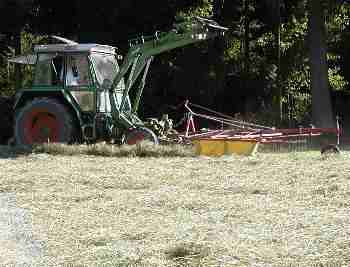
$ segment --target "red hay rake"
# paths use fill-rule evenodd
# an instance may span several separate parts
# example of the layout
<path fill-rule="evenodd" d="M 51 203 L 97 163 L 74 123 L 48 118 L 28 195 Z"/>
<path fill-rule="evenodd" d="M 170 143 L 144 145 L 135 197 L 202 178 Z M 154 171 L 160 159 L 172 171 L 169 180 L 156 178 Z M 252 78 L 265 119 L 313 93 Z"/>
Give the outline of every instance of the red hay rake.
<path fill-rule="evenodd" d="M 287 145 L 294 150 L 300 148 L 300 144 L 310 143 L 311 139 L 324 135 L 331 135 L 335 137 L 335 142 L 331 143 L 325 143 L 321 144 L 322 148 L 327 146 L 333 149 L 339 145 L 341 132 L 337 118 L 337 128 L 316 128 L 312 127 L 306 128 L 302 127 L 286 129 L 280 129 L 238 120 L 232 117 L 196 104 L 187 101 L 183 104 L 186 110 L 186 124 L 185 131 L 178 136 L 187 141 L 202 140 L 243 141 L 273 145 L 274 150 L 281 145 Z M 221 125 L 213 129 L 201 129 L 200 131 L 194 122 L 198 120 L 202 120 L 214 123 Z M 295 146 L 295 144 L 299 144 L 299 146 Z"/>

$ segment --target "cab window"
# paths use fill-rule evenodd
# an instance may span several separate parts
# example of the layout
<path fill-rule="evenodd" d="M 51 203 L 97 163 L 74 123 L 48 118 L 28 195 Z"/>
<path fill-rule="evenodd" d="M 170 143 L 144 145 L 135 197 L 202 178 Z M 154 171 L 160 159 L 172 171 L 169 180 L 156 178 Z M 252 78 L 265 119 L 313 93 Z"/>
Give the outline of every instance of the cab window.
<path fill-rule="evenodd" d="M 91 80 L 89 64 L 87 55 L 70 55 L 66 57 L 66 71 L 65 82 L 67 86 L 86 86 L 91 85 Z"/>
<path fill-rule="evenodd" d="M 39 54 L 37 59 L 35 71 L 34 85 L 50 86 L 55 85 L 61 85 L 62 83 L 61 79 L 60 78 L 60 74 L 63 70 L 63 57 L 59 55 L 55 54 Z"/>

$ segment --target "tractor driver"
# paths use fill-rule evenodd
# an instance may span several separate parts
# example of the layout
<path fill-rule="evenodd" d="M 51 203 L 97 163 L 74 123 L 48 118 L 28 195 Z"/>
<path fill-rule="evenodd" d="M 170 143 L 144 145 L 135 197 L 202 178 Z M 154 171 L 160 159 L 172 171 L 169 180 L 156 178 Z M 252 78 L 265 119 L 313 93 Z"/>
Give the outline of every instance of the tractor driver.
<path fill-rule="evenodd" d="M 79 74 L 76 63 L 75 57 L 71 56 L 70 56 L 65 59 L 67 59 L 67 63 L 66 80 L 66 85 L 69 86 L 78 86 L 79 84 Z"/>
<path fill-rule="evenodd" d="M 88 65 L 87 57 L 82 55 L 77 55 L 75 56 L 68 56 L 67 58 L 66 85 L 69 86 L 85 86 L 90 84 L 89 66 Z"/>

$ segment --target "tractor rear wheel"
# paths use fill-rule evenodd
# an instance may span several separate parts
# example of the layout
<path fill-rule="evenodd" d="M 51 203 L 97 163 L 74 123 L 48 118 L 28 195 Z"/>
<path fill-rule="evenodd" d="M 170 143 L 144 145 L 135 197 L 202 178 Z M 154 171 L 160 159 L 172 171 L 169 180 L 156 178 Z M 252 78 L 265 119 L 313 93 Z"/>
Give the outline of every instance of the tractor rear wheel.
<path fill-rule="evenodd" d="M 17 112 L 15 119 L 15 136 L 16 144 L 21 145 L 27 145 L 41 143 L 73 143 L 75 136 L 75 125 L 73 116 L 65 106 L 55 99 L 49 98 L 37 98 L 26 104 L 22 109 Z"/>
<path fill-rule="evenodd" d="M 127 133 L 125 142 L 129 145 L 134 145 L 143 141 L 146 140 L 158 145 L 159 143 L 158 139 L 154 132 L 149 129 L 145 127 L 139 127 L 141 128 L 136 128 L 131 130 Z"/>

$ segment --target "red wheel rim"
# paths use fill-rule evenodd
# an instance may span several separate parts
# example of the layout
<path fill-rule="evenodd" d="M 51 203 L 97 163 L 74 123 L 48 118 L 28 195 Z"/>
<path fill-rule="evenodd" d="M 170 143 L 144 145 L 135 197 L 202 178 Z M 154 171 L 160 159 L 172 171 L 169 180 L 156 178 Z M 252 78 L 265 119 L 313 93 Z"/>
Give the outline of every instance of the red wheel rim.
<path fill-rule="evenodd" d="M 36 143 L 55 142 L 59 142 L 59 130 L 61 126 L 56 116 L 45 109 L 32 109 L 30 113 L 25 116 L 24 121 L 24 138 L 27 144 L 31 144 Z"/>
<path fill-rule="evenodd" d="M 139 132 L 135 133 L 133 133 L 131 137 L 128 138 L 127 143 L 129 145 L 134 145 L 144 140 L 145 138 L 144 134 L 143 134 Z"/>

